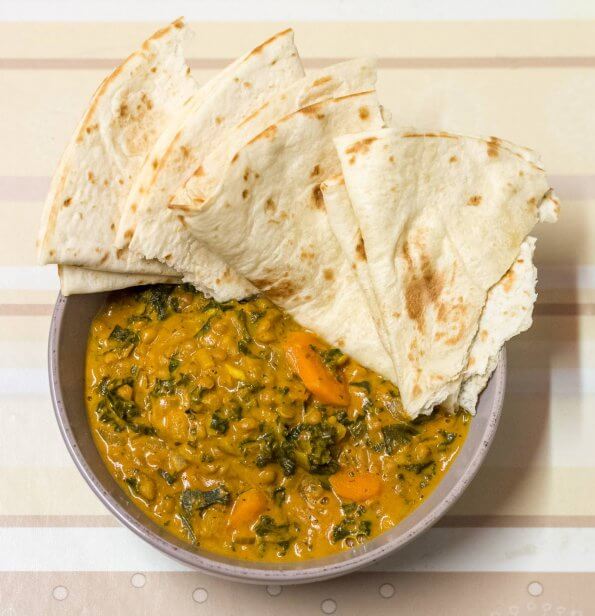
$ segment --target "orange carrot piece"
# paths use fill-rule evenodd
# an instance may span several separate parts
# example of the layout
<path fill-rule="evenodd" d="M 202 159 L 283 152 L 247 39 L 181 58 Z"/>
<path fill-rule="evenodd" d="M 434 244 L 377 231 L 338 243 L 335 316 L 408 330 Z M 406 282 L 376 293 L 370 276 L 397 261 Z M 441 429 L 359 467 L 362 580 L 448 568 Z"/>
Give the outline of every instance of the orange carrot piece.
<path fill-rule="evenodd" d="M 235 501 L 230 514 L 229 521 L 230 526 L 235 529 L 244 528 L 249 526 L 256 521 L 260 514 L 264 512 L 268 506 L 266 495 L 262 491 L 255 489 L 250 489 L 239 495 Z"/>
<path fill-rule="evenodd" d="M 379 495 L 382 489 L 382 483 L 380 477 L 374 473 L 366 472 L 358 472 L 347 469 L 338 472 L 328 478 L 333 489 L 338 496 L 344 499 L 357 502 L 362 502 Z"/>
<path fill-rule="evenodd" d="M 315 335 L 304 332 L 292 332 L 288 334 L 284 345 L 288 362 L 292 369 L 301 379 L 308 390 L 321 402 L 338 406 L 345 406 L 349 404 L 349 395 L 346 385 L 337 380 L 331 372 L 324 364 L 318 353 L 311 346 L 321 347 L 322 343 Z"/>

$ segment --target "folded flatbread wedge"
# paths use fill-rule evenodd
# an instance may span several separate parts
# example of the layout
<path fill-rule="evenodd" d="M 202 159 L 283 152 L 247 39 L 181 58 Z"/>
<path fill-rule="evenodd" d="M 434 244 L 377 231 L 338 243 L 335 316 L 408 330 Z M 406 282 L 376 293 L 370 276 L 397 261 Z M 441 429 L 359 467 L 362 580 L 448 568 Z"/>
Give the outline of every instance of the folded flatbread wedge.
<path fill-rule="evenodd" d="M 153 147 L 130 192 L 119 227 L 116 242 L 119 249 L 126 249 L 155 263 L 162 263 L 181 273 L 185 273 L 187 260 L 195 258 L 208 260 L 206 270 L 214 273 L 208 280 L 192 279 L 194 286 L 213 296 L 213 285 L 208 281 L 218 279 L 220 284 L 226 287 L 229 297 L 243 297 L 254 293 L 255 289 L 244 279 L 228 268 L 225 280 L 217 275 L 226 265 L 212 255 L 199 254 L 200 250 L 179 220 L 166 206 L 177 188 L 184 184 L 206 155 L 225 138 L 226 133 L 247 114 L 254 111 L 276 92 L 303 77 L 304 71 L 293 41 L 293 30 L 285 30 L 264 42 L 237 60 L 206 84 L 177 125 L 170 125 Z"/>
<path fill-rule="evenodd" d="M 512 266 L 526 237 L 539 220 L 556 220 L 558 203 L 552 195 L 543 170 L 528 151 L 493 138 L 483 139 L 444 133 L 420 133 L 383 129 L 356 135 L 344 135 L 336 141 L 346 188 L 361 234 L 360 258 L 366 261 L 367 267 L 356 270 L 359 276 L 369 275 L 368 285 L 374 290 L 404 406 L 411 417 L 430 412 L 438 404 L 458 398 L 462 382 L 475 373 L 468 365 L 470 351 L 477 334 L 488 293 Z"/>
<path fill-rule="evenodd" d="M 461 386 L 448 403 L 452 407 L 459 406 L 474 414 L 478 398 L 496 367 L 499 353 L 506 341 L 530 327 L 532 323 L 532 312 L 536 297 L 537 270 L 533 264 L 533 255 L 536 239 L 528 236 L 521 245 L 519 254 L 511 267 L 497 283 L 489 290 L 476 335 L 471 346 L 467 367 L 461 377 Z M 389 349 L 388 337 L 371 279 L 367 261 L 363 256 L 363 242 L 357 218 L 351 204 L 342 175 L 330 179 L 321 186 L 332 229 L 358 276 L 385 348 Z"/>
<path fill-rule="evenodd" d="M 387 333 L 371 279 L 364 253 L 364 247 L 359 224 L 348 195 L 342 174 L 328 179 L 321 184 L 321 188 L 330 226 L 347 259 L 356 273 L 358 281 L 366 300 L 380 338 L 386 351 L 390 354 L 390 346 Z"/>
<path fill-rule="evenodd" d="M 181 282 L 179 278 L 156 275 L 126 274 L 121 273 L 100 271 L 74 266 L 58 266 L 61 293 L 65 296 L 79 294 L 106 292 L 135 286 L 155 284 L 173 284 Z"/>
<path fill-rule="evenodd" d="M 267 47 L 281 44 L 273 40 L 261 48 L 260 54 L 251 54 L 222 80 L 195 112 L 175 139 L 178 143 L 185 134 L 187 158 L 182 164 L 177 160 L 179 148 L 160 139 L 153 150 L 163 149 L 166 153 L 161 157 L 156 153 L 150 156 L 137 184 L 146 188 L 131 191 L 129 203 L 136 204 L 136 224 L 129 248 L 148 258 L 156 258 L 173 267 L 183 275 L 183 279 L 220 301 L 244 297 L 255 293 L 255 288 L 216 254 L 211 251 L 186 229 L 179 215 L 168 208 L 169 202 L 191 204 L 196 200 L 200 203 L 218 184 L 230 159 L 237 150 L 272 123 L 304 106 L 334 96 L 367 90 L 374 86 L 376 78 L 375 64 L 367 60 L 353 60 L 317 71 L 296 81 L 295 71 L 278 76 L 283 62 L 270 63 L 279 56 L 279 50 Z M 172 198 L 172 191 L 189 177 L 189 182 Z M 154 169 L 151 159 L 161 161 Z M 242 84 L 252 83 L 249 90 Z M 284 52 L 285 56 L 292 58 L 291 54 Z M 128 223 L 124 217 L 122 227 Z"/>
<path fill-rule="evenodd" d="M 94 94 L 91 103 L 68 145 L 53 179 L 44 210 L 38 244 L 38 257 L 41 264 L 54 263 L 144 274 L 170 274 L 161 264 L 147 264 L 143 259 L 131 257 L 127 251 L 116 250 L 114 241 L 121 210 L 131 185 L 148 151 L 166 124 L 183 110 L 185 105 L 199 90 L 183 57 L 182 44 L 185 26 L 180 19 L 152 36 L 105 80 Z M 66 286 L 76 286 L 90 279 L 101 280 L 101 273 L 78 275 L 68 267 L 63 267 L 62 276 Z M 135 284 L 139 277 L 132 277 L 129 284 Z M 108 277 L 107 286 L 113 284 L 114 278 Z"/>
<path fill-rule="evenodd" d="M 320 188 L 321 182 L 339 172 L 340 167 L 333 143 L 333 137 L 364 128 L 378 128 L 383 126 L 382 112 L 375 93 L 369 92 L 324 101 L 299 110 L 267 128 L 234 155 L 220 184 L 211 197 L 197 207 L 183 206 L 182 212 L 189 227 L 196 236 L 259 289 L 292 315 L 302 325 L 317 332 L 331 344 L 339 346 L 358 360 L 394 381 L 392 363 L 380 341 L 364 296 L 349 262 L 345 257 L 329 226 Z"/>
<path fill-rule="evenodd" d="M 325 100 L 373 90 L 376 84 L 377 76 L 375 59 L 357 58 L 313 71 L 266 101 L 256 110 L 248 114 L 228 133 L 226 137 L 201 163 L 186 183 L 169 202 L 173 204 L 199 207 L 217 187 L 231 159 L 239 149 L 271 125 L 300 109 Z"/>

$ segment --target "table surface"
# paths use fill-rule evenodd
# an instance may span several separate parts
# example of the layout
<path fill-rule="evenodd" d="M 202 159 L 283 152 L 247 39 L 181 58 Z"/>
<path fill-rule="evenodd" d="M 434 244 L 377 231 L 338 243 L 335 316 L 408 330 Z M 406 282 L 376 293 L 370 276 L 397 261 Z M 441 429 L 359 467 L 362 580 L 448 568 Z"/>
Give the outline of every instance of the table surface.
<path fill-rule="evenodd" d="M 49 321 L 58 286 L 54 269 L 36 267 L 34 242 L 44 196 L 58 158 L 98 81 L 156 27 L 155 23 L 0 22 L 0 330 L 0 614 L 146 614 L 166 610 L 178 614 L 355 614 L 364 613 L 462 616 L 544 614 L 584 616 L 595 612 L 595 314 L 595 21 L 423 21 L 363 23 L 351 18 L 351 22 L 292 22 L 306 66 L 312 68 L 362 53 L 379 57 L 379 93 L 395 124 L 444 129 L 470 134 L 497 135 L 540 151 L 563 206 L 559 224 L 538 229 L 537 262 L 541 274 L 533 328 L 509 345 L 509 382 L 502 422 L 494 444 L 476 480 L 444 520 L 404 550 L 365 571 L 333 581 L 299 587 L 247 586 L 214 579 L 188 570 L 161 555 L 116 522 L 89 491 L 68 456 L 54 420 L 46 377 L 46 349 Z M 191 23 L 197 34 L 189 45 L 190 65 L 202 82 L 233 58 L 280 27 L 274 23 Z"/>

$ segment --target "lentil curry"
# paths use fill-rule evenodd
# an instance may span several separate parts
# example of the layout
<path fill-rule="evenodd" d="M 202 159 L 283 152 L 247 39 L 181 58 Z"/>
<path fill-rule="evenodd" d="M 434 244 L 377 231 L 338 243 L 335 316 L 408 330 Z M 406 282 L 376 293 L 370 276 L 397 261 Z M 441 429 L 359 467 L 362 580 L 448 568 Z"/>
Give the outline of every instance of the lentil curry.
<path fill-rule="evenodd" d="M 406 420 L 396 387 L 306 331 L 263 296 L 220 304 L 185 285 L 146 287 L 112 294 L 92 323 L 87 352 L 86 391 L 89 420 L 98 449 L 110 472 L 130 497 L 153 520 L 181 538 L 213 552 L 250 560 L 293 561 L 330 554 L 354 546 L 396 525 L 423 501 L 444 475 L 462 445 L 467 432 L 469 416 L 438 411 L 414 421 Z"/>

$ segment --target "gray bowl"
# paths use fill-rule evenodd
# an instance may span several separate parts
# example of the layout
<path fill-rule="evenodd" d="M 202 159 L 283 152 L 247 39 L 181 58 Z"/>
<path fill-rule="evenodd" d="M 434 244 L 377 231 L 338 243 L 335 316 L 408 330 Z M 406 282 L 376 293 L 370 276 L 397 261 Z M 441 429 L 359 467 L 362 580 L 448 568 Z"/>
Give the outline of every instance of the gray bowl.
<path fill-rule="evenodd" d="M 57 420 L 66 445 L 78 469 L 92 490 L 107 508 L 126 526 L 144 540 L 174 559 L 208 574 L 243 582 L 291 584 L 317 581 L 341 575 L 370 564 L 401 548 L 434 524 L 461 495 L 478 470 L 494 437 L 502 409 L 506 376 L 506 359 L 503 351 L 497 369 L 481 397 L 476 417 L 472 420 L 467 440 L 448 473 L 427 500 L 397 526 L 364 544 L 336 555 L 297 563 L 275 564 L 242 561 L 217 555 L 192 546 L 178 539 L 144 515 L 127 497 L 105 467 L 96 448 L 88 425 L 83 392 L 86 345 L 91 321 L 107 295 L 99 293 L 58 298 L 52 319 L 49 341 L 49 375 L 51 394 Z"/>

